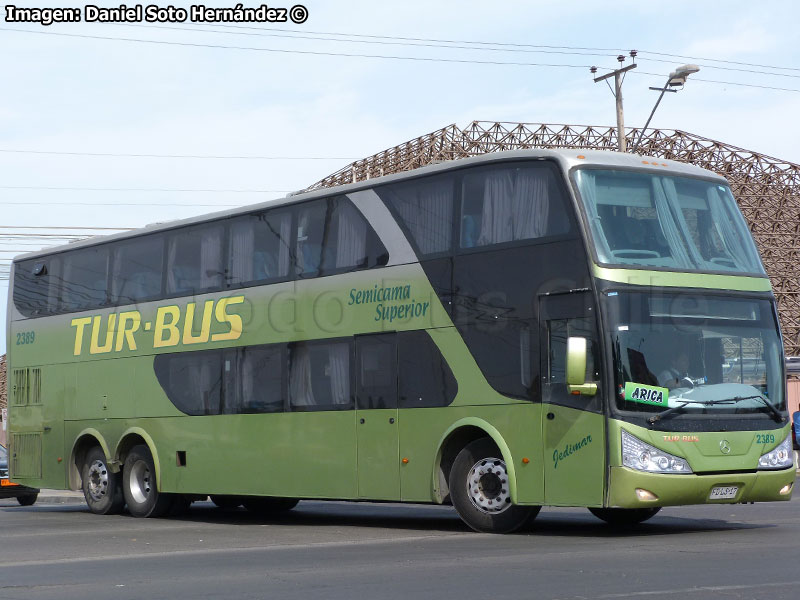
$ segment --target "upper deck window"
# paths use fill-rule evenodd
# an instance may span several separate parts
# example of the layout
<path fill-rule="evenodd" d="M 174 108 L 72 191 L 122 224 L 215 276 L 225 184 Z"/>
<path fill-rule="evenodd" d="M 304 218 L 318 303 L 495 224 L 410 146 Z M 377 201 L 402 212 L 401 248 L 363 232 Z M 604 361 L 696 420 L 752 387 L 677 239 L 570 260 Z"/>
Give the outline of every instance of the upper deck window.
<path fill-rule="evenodd" d="M 574 174 L 583 204 L 599 262 L 608 264 L 646 266 L 695 271 L 723 271 L 765 274 L 752 238 L 728 187 L 719 183 L 677 176 L 625 171 L 581 169 Z"/>
<path fill-rule="evenodd" d="M 528 165 L 506 168 L 483 169 L 464 176 L 462 188 L 463 194 L 460 228 L 460 248 L 470 248 L 538 238 L 568 233 L 570 228 L 560 187 L 556 185 L 554 172 L 543 165 Z"/>

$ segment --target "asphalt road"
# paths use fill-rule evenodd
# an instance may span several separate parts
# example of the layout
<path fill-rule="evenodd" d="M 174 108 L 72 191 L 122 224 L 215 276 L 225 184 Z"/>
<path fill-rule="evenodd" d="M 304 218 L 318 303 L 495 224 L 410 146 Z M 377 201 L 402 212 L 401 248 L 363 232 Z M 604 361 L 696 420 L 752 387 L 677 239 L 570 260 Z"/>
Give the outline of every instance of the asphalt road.
<path fill-rule="evenodd" d="M 649 522 L 632 531 L 614 531 L 582 509 L 543 509 L 531 530 L 503 537 L 469 532 L 449 507 L 382 504 L 303 502 L 292 512 L 277 518 L 257 517 L 243 510 L 223 511 L 206 502 L 194 504 L 186 515 L 164 519 L 135 519 L 126 515 L 102 517 L 90 514 L 83 504 L 38 504 L 26 509 L 9 500 L 0 501 L 0 600 L 112 598 L 116 599 L 313 599 L 337 600 L 478 598 L 557 599 L 797 598 L 800 593 L 800 573 L 795 565 L 800 551 L 800 498 L 787 503 L 666 508 Z"/>

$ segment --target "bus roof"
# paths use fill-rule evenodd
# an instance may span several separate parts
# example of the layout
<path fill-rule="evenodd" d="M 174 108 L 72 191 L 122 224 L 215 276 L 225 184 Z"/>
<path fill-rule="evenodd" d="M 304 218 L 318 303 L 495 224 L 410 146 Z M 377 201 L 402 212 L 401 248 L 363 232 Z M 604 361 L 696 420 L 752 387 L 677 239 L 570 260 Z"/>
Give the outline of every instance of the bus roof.
<path fill-rule="evenodd" d="M 558 163 L 565 173 L 576 167 L 598 167 L 663 171 L 675 175 L 718 180 L 726 183 L 724 178 L 711 171 L 677 161 L 618 152 L 577 149 L 530 149 L 497 152 L 471 157 L 446 161 L 399 173 L 372 178 L 350 184 L 290 194 L 285 197 L 183 219 L 159 223 L 115 234 L 99 236 L 15 256 L 13 262 L 67 251 L 177 228 L 189 225 L 202 223 L 327 196 L 350 193 L 375 186 L 464 167 L 518 159 L 550 159 Z"/>

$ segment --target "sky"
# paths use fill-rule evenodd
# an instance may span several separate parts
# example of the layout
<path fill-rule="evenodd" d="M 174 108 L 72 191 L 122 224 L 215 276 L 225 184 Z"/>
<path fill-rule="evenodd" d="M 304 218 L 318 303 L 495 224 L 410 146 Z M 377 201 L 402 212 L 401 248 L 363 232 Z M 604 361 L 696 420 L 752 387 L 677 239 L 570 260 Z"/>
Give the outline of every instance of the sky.
<path fill-rule="evenodd" d="M 7 297 L 7 267 L 13 255 L 65 242 L 64 236 L 86 236 L 182 218 L 280 197 L 309 185 L 353 161 L 453 123 L 463 127 L 475 120 L 610 126 L 615 125 L 615 101 L 606 83 L 593 83 L 590 65 L 602 74 L 618 67 L 616 56 L 637 49 L 636 68 L 626 76 L 623 91 L 626 126 L 642 127 L 659 95 L 647 87 L 663 85 L 669 72 L 687 62 L 701 66 L 679 93 L 665 95 L 650 127 L 682 130 L 800 164 L 800 46 L 797 42 L 800 3 L 784 1 L 710 3 L 674 1 L 669 3 L 512 1 L 490 4 L 472 1 L 334 2 L 303 0 L 308 19 L 301 23 L 91 23 L 38 24 L 0 21 L 2 92 L 0 96 L 0 297 Z M 55 6 L 84 9 L 85 3 L 66 1 L 55 4 L 15 3 L 28 9 Z M 0 354 L 6 349 L 5 302 L 0 301 Z M 204 6 L 233 8 L 237 3 L 209 1 Z M 119 7 L 120 3 L 96 2 L 99 7 Z M 172 6 L 188 8 L 190 3 L 172 1 Z M 289 9 L 292 3 L 269 5 Z"/>

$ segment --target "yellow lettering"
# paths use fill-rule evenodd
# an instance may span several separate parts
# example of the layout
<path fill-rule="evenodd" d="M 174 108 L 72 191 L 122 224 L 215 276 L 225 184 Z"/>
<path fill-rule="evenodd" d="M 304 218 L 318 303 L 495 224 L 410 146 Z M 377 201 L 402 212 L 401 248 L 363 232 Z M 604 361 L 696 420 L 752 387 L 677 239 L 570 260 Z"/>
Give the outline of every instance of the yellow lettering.
<path fill-rule="evenodd" d="M 213 300 L 206 300 L 204 306 L 200 331 L 199 335 L 193 335 L 194 323 L 194 316 L 196 307 L 196 303 L 191 303 L 187 305 L 184 323 L 183 342 L 185 344 L 205 343 L 209 340 L 211 320 L 214 302 Z"/>
<path fill-rule="evenodd" d="M 76 327 L 76 331 L 74 349 L 74 355 L 78 356 L 82 353 L 82 348 L 84 329 L 91 321 L 91 317 L 85 317 L 81 318 L 76 318 L 71 320 L 71 326 Z"/>
<path fill-rule="evenodd" d="M 118 332 L 115 347 L 115 351 L 120 352 L 127 341 L 128 349 L 133 350 L 137 349 L 135 339 L 133 334 L 139 330 L 141 322 L 141 314 L 137 311 L 128 311 L 120 314 Z"/>
<path fill-rule="evenodd" d="M 178 329 L 177 324 L 180 319 L 180 310 L 178 306 L 166 306 L 164 307 L 159 307 L 157 311 L 154 335 L 154 348 L 177 345 L 180 340 L 180 333 Z M 164 338 L 164 331 L 168 332 L 168 338 Z M 167 316 L 172 317 L 167 321 Z"/>
<path fill-rule="evenodd" d="M 95 316 L 93 321 L 90 348 L 90 354 L 106 353 L 111 351 L 114 335 L 117 314 L 112 314 L 108 316 L 108 321 L 105 342 L 104 346 L 99 345 L 99 338 L 102 319 L 102 316 Z"/>
<path fill-rule="evenodd" d="M 230 327 L 229 332 L 216 334 L 211 337 L 212 341 L 216 341 L 235 340 L 240 338 L 243 328 L 242 319 L 240 315 L 234 314 L 227 314 L 226 309 L 229 305 L 239 304 L 244 302 L 244 296 L 233 297 L 220 299 L 216 306 L 215 313 L 216 320 L 220 323 L 228 323 Z"/>

